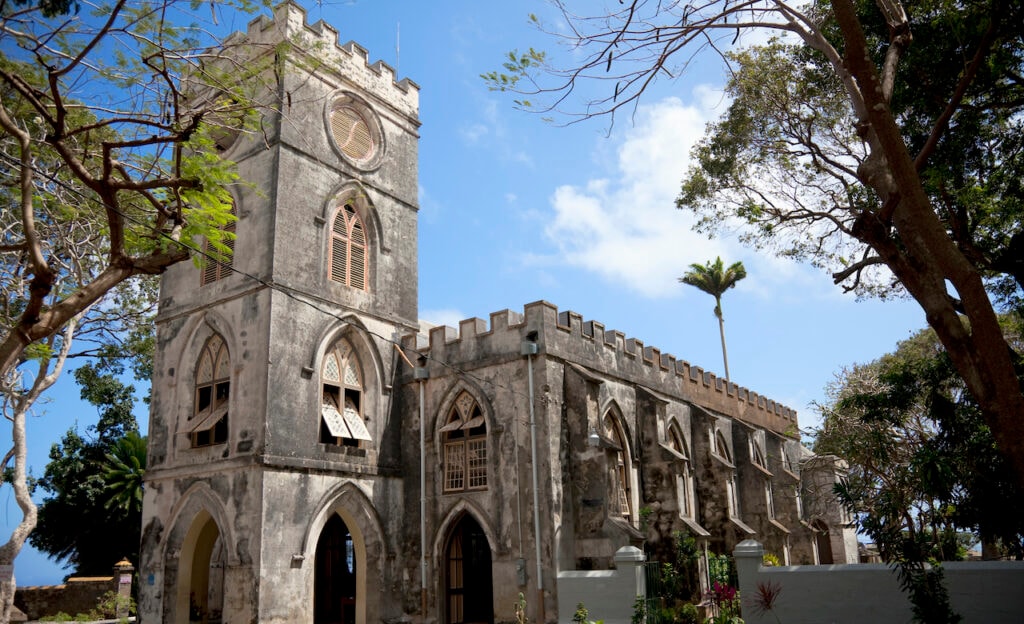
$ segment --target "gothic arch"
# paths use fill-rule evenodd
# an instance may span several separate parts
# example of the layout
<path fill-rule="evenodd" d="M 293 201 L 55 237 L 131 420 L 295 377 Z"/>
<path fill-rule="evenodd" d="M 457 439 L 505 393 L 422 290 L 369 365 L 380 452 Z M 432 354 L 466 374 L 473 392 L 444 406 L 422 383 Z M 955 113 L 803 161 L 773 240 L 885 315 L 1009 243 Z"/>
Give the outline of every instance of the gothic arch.
<path fill-rule="evenodd" d="M 599 411 L 599 416 L 598 429 L 601 430 L 604 425 L 604 418 L 610 414 L 621 430 L 626 446 L 625 451 L 631 460 L 637 456 L 634 448 L 633 433 L 630 428 L 630 424 L 626 419 L 623 411 L 615 399 L 608 399 Z"/>
<path fill-rule="evenodd" d="M 493 468 L 498 451 L 501 428 L 497 425 L 491 404 L 480 388 L 464 380 L 457 380 L 446 391 L 430 419 L 432 425 L 431 434 L 434 445 L 434 457 L 439 473 L 441 491 L 446 494 L 475 491 L 492 490 L 497 485 Z M 472 403 L 461 400 L 463 396 L 471 398 Z M 480 416 L 471 416 L 470 412 L 476 413 L 477 408 Z"/>
<path fill-rule="evenodd" d="M 175 340 L 170 342 L 171 346 L 180 345 L 179 351 L 171 353 L 167 359 L 175 368 L 174 379 L 182 379 L 183 375 L 192 374 L 196 365 L 195 360 L 207 339 L 215 333 L 220 335 L 227 346 L 229 353 L 236 354 L 241 352 L 240 348 L 231 323 L 225 316 L 216 310 L 206 310 L 203 314 L 191 317 L 182 332 L 186 336 L 185 340 Z"/>
<path fill-rule="evenodd" d="M 672 416 L 669 420 L 666 429 L 666 442 L 671 443 L 673 435 L 677 435 L 683 448 L 683 452 L 687 459 L 691 458 L 692 454 L 691 450 L 690 439 L 685 429 L 676 417 Z"/>
<path fill-rule="evenodd" d="M 382 605 L 369 589 L 384 584 L 385 555 L 386 551 L 380 519 L 370 500 L 360 488 L 351 482 L 345 482 L 332 489 L 319 500 L 304 533 L 300 551 L 303 557 L 304 568 L 307 579 L 306 586 L 312 588 L 315 583 L 317 547 L 319 539 L 332 516 L 337 515 L 344 521 L 352 536 L 356 566 L 356 597 L 355 620 L 356 624 L 381 621 Z"/>
<path fill-rule="evenodd" d="M 461 501 L 454 506 L 440 526 L 435 536 L 434 547 L 435 570 L 439 571 L 435 580 L 439 605 L 439 620 L 449 624 L 462 624 L 469 622 L 488 624 L 494 622 L 493 564 L 496 552 L 494 532 L 488 524 L 481 520 L 483 516 L 471 504 Z"/>
<path fill-rule="evenodd" d="M 382 223 L 380 214 L 370 199 L 370 194 L 366 187 L 357 180 L 348 180 L 340 184 L 329 196 L 322 209 L 321 217 L 325 223 L 329 222 L 331 217 L 341 204 L 352 202 L 362 219 L 362 223 L 367 227 L 369 238 L 373 240 L 375 245 L 383 253 L 388 253 L 391 249 L 384 238 L 385 229 Z"/>
<path fill-rule="evenodd" d="M 636 456 L 632 446 L 632 437 L 621 411 L 615 401 L 610 401 L 600 413 L 599 430 L 603 436 L 613 447 L 607 448 L 609 460 L 609 489 L 612 494 L 612 502 L 608 508 L 616 510 L 631 523 L 635 523 L 638 517 L 639 491 L 638 475 L 634 465 Z"/>
<path fill-rule="evenodd" d="M 385 375 L 383 360 L 374 342 L 369 339 L 366 328 L 358 318 L 349 314 L 341 321 L 335 321 L 326 326 L 313 344 L 313 350 L 309 358 L 310 364 L 304 372 L 305 376 L 313 381 L 309 387 L 311 405 L 318 406 L 309 412 L 314 427 L 319 431 L 321 415 L 319 407 L 323 400 L 322 394 L 323 390 L 321 378 L 325 358 L 339 342 L 344 341 L 351 346 L 360 367 L 362 389 L 361 394 L 365 402 L 362 406 L 361 414 L 370 419 L 366 424 L 372 439 L 371 445 L 375 446 L 380 443 L 386 418 L 385 407 L 382 403 L 388 379 Z"/>
<path fill-rule="evenodd" d="M 167 424 L 171 429 L 171 453 L 175 454 L 190 447 L 183 444 L 182 434 L 187 432 L 190 418 L 194 415 L 196 386 L 195 381 L 196 371 L 202 351 L 209 339 L 215 335 L 220 337 L 226 347 L 230 361 L 229 383 L 234 385 L 237 381 L 236 370 L 239 364 L 241 350 L 231 324 L 224 315 L 214 310 L 209 310 L 192 318 L 183 333 L 187 336 L 185 340 L 180 341 L 181 349 L 167 360 L 173 364 L 174 388 L 169 409 L 170 417 Z M 230 423 L 227 437 L 230 441 Z"/>
<path fill-rule="evenodd" d="M 377 270 L 380 263 L 380 255 L 390 253 L 390 247 L 385 237 L 386 233 L 378 211 L 370 199 L 368 190 L 359 181 L 346 181 L 332 192 L 322 206 L 322 213 L 316 220 L 321 226 L 321 256 L 323 260 L 320 266 L 325 266 L 330 253 L 330 242 L 329 231 L 332 226 L 332 220 L 340 206 L 350 203 L 360 218 L 366 233 L 366 239 L 369 245 L 369 271 L 367 275 L 367 284 L 369 292 L 375 292 Z"/>
<path fill-rule="evenodd" d="M 239 558 L 233 547 L 235 541 L 221 501 L 207 483 L 196 483 L 185 492 L 171 511 L 171 529 L 163 546 L 162 560 L 164 564 L 164 612 L 168 616 L 165 621 L 184 623 L 190 622 L 190 612 L 209 613 L 219 611 L 223 601 L 223 567 L 219 578 L 213 578 L 211 564 L 217 558 L 227 567 L 238 566 Z"/>
<path fill-rule="evenodd" d="M 430 417 L 430 429 L 435 437 L 435 443 L 439 438 L 438 429 L 444 425 L 443 421 L 451 410 L 457 398 L 464 392 L 473 397 L 479 407 L 486 421 L 488 433 L 497 432 L 502 428 L 498 425 L 490 399 L 480 386 L 470 381 L 463 379 L 458 379 L 446 390 L 439 403 L 437 408 Z"/>
<path fill-rule="evenodd" d="M 491 547 L 493 553 L 498 554 L 497 546 L 501 543 L 497 540 L 497 535 L 494 529 L 488 521 L 483 511 L 472 502 L 465 499 L 459 499 L 451 508 L 438 526 L 434 536 L 433 545 L 433 551 L 434 569 L 441 570 L 443 565 L 445 543 L 453 527 L 465 515 L 470 515 L 483 531 Z"/>
<path fill-rule="evenodd" d="M 716 425 L 713 429 L 713 437 L 712 441 L 714 452 L 728 463 L 734 465 L 736 461 L 732 443 L 731 436 L 726 436 L 720 427 Z"/>
<path fill-rule="evenodd" d="M 386 380 L 384 362 L 375 344 L 367 338 L 368 330 L 360 319 L 354 315 L 346 315 L 341 321 L 333 320 L 323 329 L 317 339 L 312 343 L 313 349 L 309 358 L 309 370 L 313 372 L 313 378 L 323 363 L 323 359 L 330 348 L 339 340 L 343 338 L 347 339 L 356 350 L 364 367 L 372 368 L 373 381 L 382 389 Z"/>
<path fill-rule="evenodd" d="M 205 511 L 217 524 L 227 543 L 232 544 L 236 542 L 222 501 L 206 482 L 197 482 L 185 491 L 171 510 L 169 515 L 171 528 L 164 543 L 162 556 L 164 561 L 176 560 L 179 555 L 182 537 L 194 519 L 201 511 Z M 239 565 L 239 559 L 236 552 L 229 549 L 227 553 L 229 565 Z"/>

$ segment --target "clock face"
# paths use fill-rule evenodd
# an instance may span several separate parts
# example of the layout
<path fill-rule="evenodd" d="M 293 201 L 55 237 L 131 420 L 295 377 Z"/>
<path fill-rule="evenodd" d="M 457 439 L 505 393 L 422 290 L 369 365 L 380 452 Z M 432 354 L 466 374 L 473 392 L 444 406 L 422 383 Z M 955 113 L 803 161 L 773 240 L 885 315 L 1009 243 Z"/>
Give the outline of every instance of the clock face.
<path fill-rule="evenodd" d="M 351 96 L 342 95 L 333 102 L 329 111 L 328 118 L 331 136 L 335 146 L 342 156 L 353 165 L 363 170 L 375 168 L 379 163 L 383 145 L 380 123 L 376 116 L 365 104 Z"/>

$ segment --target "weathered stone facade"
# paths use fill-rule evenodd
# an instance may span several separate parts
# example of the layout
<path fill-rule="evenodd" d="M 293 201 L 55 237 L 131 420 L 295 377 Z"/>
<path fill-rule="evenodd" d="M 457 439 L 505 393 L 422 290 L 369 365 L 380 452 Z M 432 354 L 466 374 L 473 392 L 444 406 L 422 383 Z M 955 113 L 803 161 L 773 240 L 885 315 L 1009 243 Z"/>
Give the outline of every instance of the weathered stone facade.
<path fill-rule="evenodd" d="M 154 371 L 140 574 L 140 615 L 143 622 L 384 622 L 423 618 L 444 622 L 511 621 L 518 593 L 530 598 L 532 619 L 541 593 L 547 622 L 556 619 L 558 570 L 608 568 L 618 547 L 636 544 L 657 555 L 676 531 L 688 531 L 713 553 L 729 553 L 740 540 L 754 535 L 783 560 L 814 563 L 823 544 L 836 562 L 857 558 L 831 504 L 812 515 L 801 509 L 802 472 L 811 453 L 798 444 L 796 412 L 624 335 L 543 302 L 477 319 L 421 333 L 417 315 L 417 176 L 418 88 L 351 43 L 338 47 L 336 31 L 324 24 L 307 25 L 302 8 L 285 3 L 229 41 L 234 60 L 279 53 L 266 95 L 282 113 L 265 118 L 266 137 L 240 139 L 224 148 L 251 186 L 237 189 L 234 270 L 212 274 L 189 265 L 176 266 L 163 277 Z M 836 465 L 817 462 L 814 483 L 823 487 L 836 476 Z M 810 522 L 838 536 L 823 541 Z"/>

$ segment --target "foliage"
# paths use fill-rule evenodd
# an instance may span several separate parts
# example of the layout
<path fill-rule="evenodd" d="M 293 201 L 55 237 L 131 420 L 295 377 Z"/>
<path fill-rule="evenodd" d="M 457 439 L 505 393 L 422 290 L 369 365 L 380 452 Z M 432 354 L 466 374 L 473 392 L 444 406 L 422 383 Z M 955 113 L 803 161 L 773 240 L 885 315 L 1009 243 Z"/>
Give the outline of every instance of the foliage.
<path fill-rule="evenodd" d="M 110 619 L 118 617 L 118 612 L 122 611 L 131 615 L 136 614 L 136 604 L 134 599 L 130 596 L 123 596 L 114 591 L 107 591 L 98 601 L 94 613 L 103 617 L 98 619 Z"/>
<path fill-rule="evenodd" d="M 633 612 L 631 616 L 631 624 L 644 624 L 647 620 L 649 610 L 648 607 L 648 600 L 646 596 L 637 596 L 634 601 L 633 608 Z"/>
<path fill-rule="evenodd" d="M 147 447 L 146 438 L 135 431 L 129 431 L 121 438 L 115 441 L 112 450 L 106 454 L 105 461 L 101 463 L 102 475 L 107 498 L 105 506 L 116 512 L 123 512 L 141 519 L 144 477 L 146 467 Z"/>
<path fill-rule="evenodd" d="M 589 619 L 589 613 L 583 602 L 578 603 L 572 619 L 575 624 L 603 624 L 603 620 L 598 620 L 594 621 Z"/>
<path fill-rule="evenodd" d="M 680 282 L 694 287 L 714 297 L 715 303 L 714 313 L 719 322 L 724 364 L 726 379 L 729 380 L 729 374 L 724 327 L 724 319 L 721 307 L 721 297 L 728 290 L 736 286 L 738 282 L 746 277 L 746 271 L 742 262 L 735 262 L 726 268 L 719 256 L 713 263 L 709 261 L 704 266 L 696 263 L 690 265 L 690 270 L 683 276 L 679 278 Z"/>
<path fill-rule="evenodd" d="M 779 557 L 773 553 L 765 552 L 762 558 L 762 565 L 767 566 L 776 567 L 781 565 Z"/>
<path fill-rule="evenodd" d="M 968 545 L 979 539 L 988 555 L 997 548 L 1017 556 L 1024 552 L 1024 508 L 1020 489 L 1010 474 L 978 407 L 931 330 L 925 330 L 899 344 L 895 352 L 869 364 L 851 368 L 829 389 L 831 403 L 823 408 L 824 423 L 816 438 L 815 451 L 843 456 L 850 465 L 849 475 L 835 487 L 837 496 L 854 517 L 859 529 L 875 542 L 883 559 L 897 567 L 901 585 L 914 605 L 916 619 L 928 622 L 959 621 L 950 608 L 938 561 L 963 559 Z M 1011 334 L 1008 341 L 1019 346 L 1020 338 Z"/>
<path fill-rule="evenodd" d="M 52 447 L 48 464 L 38 486 L 47 493 L 39 509 L 38 526 L 29 539 L 36 548 L 74 566 L 78 575 L 107 575 L 115 561 L 123 556 L 137 562 L 140 541 L 142 482 L 145 466 L 145 438 L 139 436 L 132 410 L 134 403 L 133 387 L 122 383 L 111 373 L 98 370 L 96 365 L 88 364 L 75 371 L 82 398 L 96 406 L 100 412 L 98 423 L 87 429 L 88 437 L 83 437 L 74 427 L 65 433 L 60 442 Z"/>
<path fill-rule="evenodd" d="M 671 548 L 648 552 L 653 565 L 658 565 L 656 575 L 651 575 L 649 569 L 646 597 L 637 601 L 634 605 L 634 619 L 646 620 L 650 624 L 664 624 L 685 622 L 689 619 L 690 602 L 701 600 L 701 592 L 698 565 L 700 554 L 696 541 L 687 531 L 677 531 L 672 534 Z"/>
<path fill-rule="evenodd" d="M 773 581 L 763 582 L 757 582 L 757 592 L 752 602 L 752 606 L 754 610 L 758 615 L 762 616 L 767 613 L 772 613 L 775 618 L 776 622 L 781 622 L 778 614 L 774 612 L 775 604 L 782 592 L 782 586 L 778 583 Z"/>
<path fill-rule="evenodd" d="M 977 407 L 931 329 L 922 331 L 898 345 L 896 351 L 871 363 L 846 370 L 828 390 L 830 403 L 822 407 L 823 427 L 817 432 L 814 448 L 819 454 L 833 454 L 846 459 L 851 468 L 837 493 L 861 528 L 878 544 L 882 558 L 889 562 L 961 559 L 964 548 L 964 532 L 975 534 L 989 552 L 998 544 L 1007 555 L 1024 555 L 1024 508 L 1020 489 L 1009 473 L 1006 460 L 997 452 L 991 431 L 984 422 Z M 1020 345 L 1020 337 L 1010 334 L 1010 342 Z"/>
<path fill-rule="evenodd" d="M 119 611 L 133 616 L 136 612 L 136 604 L 134 599 L 129 596 L 122 596 L 114 591 L 108 591 L 98 599 L 96 607 L 90 611 L 77 614 L 73 616 L 61 611 L 51 616 L 46 616 L 40 621 L 45 622 L 92 622 L 102 620 L 110 620 L 118 617 Z M 120 622 L 128 622 L 128 616 L 121 616 Z"/>
<path fill-rule="evenodd" d="M 526 607 L 526 600 L 523 593 L 519 592 L 517 600 L 514 604 L 514 612 L 517 624 L 527 624 Z"/>
<path fill-rule="evenodd" d="M 516 78 L 490 85 L 548 101 L 538 111 L 564 111 L 573 121 L 634 108 L 647 88 L 660 79 L 678 77 L 701 50 L 717 51 L 731 66 L 728 111 L 695 149 L 696 165 L 686 176 L 677 205 L 697 212 L 709 232 L 742 224 L 746 240 L 830 269 L 836 282 L 862 294 L 906 293 L 921 306 L 1013 470 L 1018 485 L 1024 487 L 1024 395 L 1017 376 L 1022 361 L 1001 333 L 995 309 L 1020 309 L 1024 300 L 1024 225 L 1021 186 L 1024 170 L 1024 81 L 1020 80 L 1024 57 L 1024 4 L 999 0 L 971 0 L 956 3 L 927 0 L 811 0 L 805 7 L 767 1 L 691 4 L 633 0 L 611 5 L 598 15 L 579 15 L 557 0 L 563 22 L 548 31 L 574 49 L 568 67 L 555 67 L 542 55 L 513 56 L 503 69 Z M 729 50 L 740 35 L 756 31 L 789 37 L 743 51 Z M 596 95 L 583 85 L 602 86 Z"/>
<path fill-rule="evenodd" d="M 239 64 L 231 47 L 214 47 L 213 30 L 191 1 L 132 2 L 113 0 L 80 13 L 78 0 L 17 0 L 0 8 L 0 201 L 6 207 L 0 214 L 0 390 L 12 421 L 14 476 L 11 482 L 23 517 L 5 544 L 0 545 L 0 564 L 11 565 L 36 523 L 35 505 L 29 496 L 25 463 L 25 416 L 68 355 L 75 329 L 92 327 L 89 356 L 135 339 L 121 310 L 138 311 L 155 291 L 138 278 L 155 275 L 184 260 L 205 240 L 220 260 L 228 248 L 222 226 L 232 219 L 229 186 L 238 182 L 233 164 L 219 156 L 224 137 L 258 129 L 263 94 L 272 94 L 274 54 L 262 62 Z M 216 22 L 220 13 L 256 8 L 249 0 L 211 4 L 210 18 Z M 13 598 L 13 582 L 0 582 L 0 621 L 8 617 Z M 73 456 L 89 444 L 71 435 L 65 440 Z M 34 380 L 24 369 L 38 364 Z"/>
<path fill-rule="evenodd" d="M 704 266 L 696 263 L 690 265 L 690 269 L 684 276 L 679 278 L 680 282 L 694 287 L 714 297 L 716 304 L 713 312 L 717 318 L 722 318 L 721 297 L 726 291 L 736 286 L 738 282 L 746 277 L 746 270 L 741 262 L 735 262 L 726 269 L 721 258 L 717 256 L 714 262 L 708 261 Z"/>
<path fill-rule="evenodd" d="M 714 608 L 715 615 L 709 619 L 709 623 L 716 624 L 744 624 L 740 615 L 741 603 L 739 592 L 731 585 L 717 581 L 712 582 L 712 587 L 708 596 Z"/>
<path fill-rule="evenodd" d="M 897 572 L 902 589 L 908 594 L 911 602 L 914 621 L 929 624 L 956 624 L 962 621 L 963 617 L 953 611 L 948 592 L 943 582 L 944 574 L 941 564 L 936 563 L 926 566 L 920 562 L 907 562 L 897 565 Z"/>

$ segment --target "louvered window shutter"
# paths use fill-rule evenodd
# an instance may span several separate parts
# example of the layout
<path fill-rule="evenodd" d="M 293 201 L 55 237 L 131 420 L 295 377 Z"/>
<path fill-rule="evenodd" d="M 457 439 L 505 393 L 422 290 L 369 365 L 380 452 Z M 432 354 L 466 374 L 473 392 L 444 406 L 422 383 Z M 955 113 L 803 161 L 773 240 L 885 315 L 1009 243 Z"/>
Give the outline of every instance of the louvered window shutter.
<path fill-rule="evenodd" d="M 204 245 L 204 251 L 207 255 L 206 259 L 206 263 L 201 276 L 201 285 L 205 285 L 224 278 L 230 274 L 234 256 L 235 244 L 236 221 L 234 220 L 220 228 L 225 232 L 233 235 L 229 237 L 224 237 L 223 242 L 230 251 L 227 262 L 220 262 L 210 259 L 208 254 L 212 251 L 208 240 Z M 236 217 L 236 208 L 232 205 L 231 214 Z"/>
<path fill-rule="evenodd" d="M 373 144 L 372 135 L 368 124 L 359 112 L 348 106 L 342 106 L 331 113 L 331 125 L 335 140 L 344 154 L 355 161 L 364 161 L 372 157 Z"/>
<path fill-rule="evenodd" d="M 367 290 L 367 275 L 368 253 L 365 230 L 357 212 L 351 204 L 346 204 L 338 211 L 332 226 L 331 238 L 330 279 L 363 290 Z"/>

